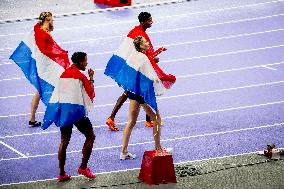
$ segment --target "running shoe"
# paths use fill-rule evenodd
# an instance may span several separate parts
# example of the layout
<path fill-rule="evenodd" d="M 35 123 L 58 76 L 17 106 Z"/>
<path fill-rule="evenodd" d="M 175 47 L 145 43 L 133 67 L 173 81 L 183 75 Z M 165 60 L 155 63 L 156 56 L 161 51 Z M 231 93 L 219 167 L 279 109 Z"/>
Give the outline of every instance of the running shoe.
<path fill-rule="evenodd" d="M 133 159 L 137 158 L 136 157 L 136 154 L 133 154 L 129 152 L 128 152 L 125 154 L 121 153 L 120 156 L 120 160 Z"/>
<path fill-rule="evenodd" d="M 146 121 L 145 123 L 145 127 L 150 128 L 152 128 L 154 123 L 153 121 L 150 122 Z"/>
<path fill-rule="evenodd" d="M 154 124 L 154 122 L 152 121 L 150 122 L 146 121 L 145 123 L 145 127 L 150 128 L 152 128 Z M 164 124 L 164 122 L 161 122 L 161 126 L 165 125 Z"/>
<path fill-rule="evenodd" d="M 174 153 L 173 152 L 173 148 L 164 148 L 162 149 L 170 154 Z"/>
<path fill-rule="evenodd" d="M 110 118 L 109 117 L 106 121 L 106 123 L 111 131 L 119 131 L 119 130 L 116 126 L 116 125 L 115 121 Z"/>
<path fill-rule="evenodd" d="M 91 179 L 95 179 L 97 177 L 95 175 L 91 173 L 90 169 L 87 167 L 85 170 L 80 167 L 78 169 L 78 173 L 85 176 L 86 177 Z"/>
<path fill-rule="evenodd" d="M 41 122 L 35 121 L 33 121 L 35 122 L 29 121 L 29 126 L 32 127 L 40 127 L 41 126 Z"/>
<path fill-rule="evenodd" d="M 58 182 L 61 182 L 66 181 L 71 179 L 71 176 L 65 173 L 65 175 L 63 176 L 59 175 L 58 178 Z"/>

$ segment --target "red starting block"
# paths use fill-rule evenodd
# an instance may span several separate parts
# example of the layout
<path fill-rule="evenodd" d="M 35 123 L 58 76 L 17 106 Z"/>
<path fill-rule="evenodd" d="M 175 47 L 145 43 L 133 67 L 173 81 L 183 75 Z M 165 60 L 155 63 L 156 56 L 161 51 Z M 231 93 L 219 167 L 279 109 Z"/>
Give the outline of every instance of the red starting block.
<path fill-rule="evenodd" d="M 157 184 L 172 183 L 176 183 L 176 179 L 172 155 L 165 151 L 161 152 L 155 150 L 153 151 L 145 151 L 144 154 L 141 166 L 141 169 L 138 178 L 139 179 L 148 184 Z"/>
<path fill-rule="evenodd" d="M 114 7 L 130 6 L 131 6 L 131 0 L 94 0 L 94 3 L 97 3 L 106 5 Z"/>

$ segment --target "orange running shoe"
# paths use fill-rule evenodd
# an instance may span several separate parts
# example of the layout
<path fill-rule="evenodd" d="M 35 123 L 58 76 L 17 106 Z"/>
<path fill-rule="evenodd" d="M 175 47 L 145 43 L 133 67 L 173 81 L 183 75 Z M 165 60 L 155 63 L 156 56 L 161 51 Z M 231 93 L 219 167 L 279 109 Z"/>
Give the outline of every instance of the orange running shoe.
<path fill-rule="evenodd" d="M 150 128 L 152 128 L 154 123 L 153 122 L 153 121 L 150 122 L 146 121 L 145 123 L 145 127 Z"/>
<path fill-rule="evenodd" d="M 152 128 L 154 124 L 154 122 L 152 121 L 150 122 L 146 121 L 145 123 L 145 127 L 150 128 Z M 161 122 L 161 126 L 165 125 L 164 124 L 164 122 Z"/>
<path fill-rule="evenodd" d="M 115 121 L 110 118 L 109 117 L 106 121 L 106 123 L 111 131 L 119 131 L 119 130 L 116 126 Z"/>

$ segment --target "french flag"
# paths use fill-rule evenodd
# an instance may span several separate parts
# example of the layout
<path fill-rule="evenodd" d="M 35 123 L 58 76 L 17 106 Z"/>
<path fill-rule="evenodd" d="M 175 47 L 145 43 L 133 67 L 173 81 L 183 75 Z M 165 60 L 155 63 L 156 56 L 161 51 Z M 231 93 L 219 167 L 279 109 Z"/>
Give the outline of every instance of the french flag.
<path fill-rule="evenodd" d="M 47 129 L 54 122 L 56 126 L 61 127 L 71 125 L 78 121 L 85 116 L 86 116 L 91 109 L 93 105 L 92 103 L 95 96 L 95 93 L 93 88 L 84 74 L 80 72 L 78 68 L 73 64 L 72 66 L 64 71 L 60 77 L 58 86 L 56 86 L 49 102 L 47 106 L 42 127 L 43 129 Z"/>
<path fill-rule="evenodd" d="M 63 50 L 52 38 L 48 33 L 41 29 L 39 24 L 35 24 L 33 32 L 32 30 L 23 41 L 21 41 L 19 45 L 10 57 L 21 69 L 25 75 L 32 85 L 34 85 L 40 94 L 42 100 L 45 105 L 48 105 L 50 99 L 56 85 L 58 84 L 59 78 L 63 72 L 70 64 L 67 51 Z"/>
<path fill-rule="evenodd" d="M 150 47 L 149 48 L 145 54 L 149 59 L 157 75 L 166 89 L 169 89 L 175 83 L 176 79 L 174 75 L 164 73 L 164 72 L 158 65 L 155 61 L 154 58 L 163 51 L 163 48 L 159 48 L 159 49 L 155 51 L 153 46 L 149 37 L 143 28 L 139 25 L 140 26 L 136 26 L 129 32 L 130 33 L 126 36 L 133 39 L 133 41 L 136 37 L 141 36 L 145 38 L 149 43 Z"/>
<path fill-rule="evenodd" d="M 118 85 L 122 87 L 124 90 L 129 91 L 138 95 L 142 96 L 147 104 L 153 109 L 157 111 L 156 95 L 162 95 L 167 89 L 163 84 L 153 67 L 149 58 L 144 54 L 136 50 L 133 43 L 134 39 L 130 37 L 126 37 L 123 41 L 118 50 L 113 54 L 108 63 L 105 70 L 105 75 L 109 76 L 116 81 Z"/>

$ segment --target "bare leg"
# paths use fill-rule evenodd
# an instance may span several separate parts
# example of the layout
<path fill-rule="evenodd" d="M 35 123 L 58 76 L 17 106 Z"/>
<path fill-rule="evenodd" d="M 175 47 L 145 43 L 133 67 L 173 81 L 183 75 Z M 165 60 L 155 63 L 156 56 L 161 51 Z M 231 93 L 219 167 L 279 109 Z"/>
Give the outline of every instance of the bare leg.
<path fill-rule="evenodd" d="M 143 104 L 142 106 L 145 111 L 147 115 L 149 115 L 151 119 L 153 122 L 153 133 L 155 144 L 155 149 L 160 150 L 162 150 L 162 147 L 160 143 L 161 127 L 161 119 L 159 114 L 157 111 L 157 115 L 147 104 Z"/>
<path fill-rule="evenodd" d="M 92 152 L 93 145 L 95 138 L 95 136 L 93 132 L 91 133 L 87 136 L 86 135 L 86 139 L 82 150 L 83 157 L 82 158 L 81 168 L 86 170 L 88 162 L 91 154 Z"/>
<path fill-rule="evenodd" d="M 146 120 L 147 122 L 151 122 L 151 120 L 150 115 L 149 117 L 146 113 Z"/>
<path fill-rule="evenodd" d="M 81 133 L 84 134 L 85 138 L 86 138 L 85 141 L 82 151 L 83 156 L 82 158 L 82 162 L 80 167 L 85 170 L 87 167 L 88 162 L 92 152 L 93 144 L 95 140 L 96 137 L 94 133 L 92 125 L 89 119 L 88 118 L 84 118 L 79 121 L 80 122 L 75 123 L 76 126 Z"/>
<path fill-rule="evenodd" d="M 140 108 L 140 104 L 136 101 L 134 100 L 130 100 L 129 111 L 129 116 L 128 121 L 123 133 L 123 140 L 122 149 L 122 153 L 125 154 L 128 152 L 128 145 L 130 137 L 132 130 L 136 123 L 138 115 L 139 115 Z"/>
<path fill-rule="evenodd" d="M 35 114 L 37 110 L 39 104 L 40 98 L 40 94 L 37 92 L 34 96 L 31 103 L 31 111 L 30 120 L 31 122 L 35 122 Z"/>
<path fill-rule="evenodd" d="M 64 167 L 65 167 L 66 155 L 66 151 L 71 137 L 71 133 L 70 135 L 68 134 L 61 134 L 61 143 L 59 147 L 58 156 L 59 163 L 60 175 L 63 176 L 64 176 L 65 172 Z"/>
<path fill-rule="evenodd" d="M 121 107 L 127 99 L 128 97 L 126 93 L 123 93 L 118 99 L 113 109 L 110 117 L 108 117 L 112 119 L 113 121 L 117 113 Z"/>

